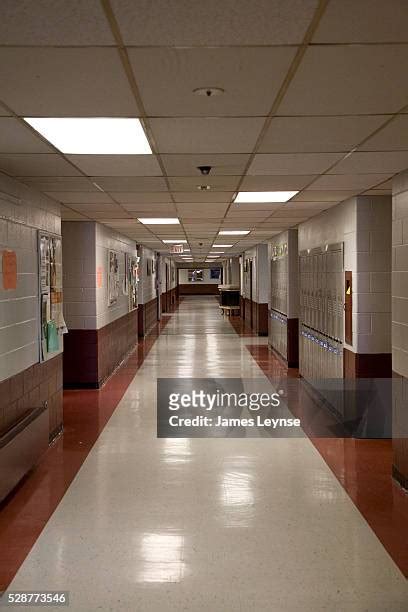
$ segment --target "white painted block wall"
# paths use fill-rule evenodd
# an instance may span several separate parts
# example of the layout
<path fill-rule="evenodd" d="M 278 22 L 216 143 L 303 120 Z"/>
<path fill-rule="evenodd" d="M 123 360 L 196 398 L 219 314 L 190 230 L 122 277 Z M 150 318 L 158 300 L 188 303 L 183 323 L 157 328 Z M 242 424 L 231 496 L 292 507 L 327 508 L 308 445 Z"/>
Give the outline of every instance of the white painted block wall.
<path fill-rule="evenodd" d="M 15 250 L 17 257 L 17 290 L 4 290 L 3 285 L 1 256 L 0 260 L 0 380 L 4 380 L 20 372 L 39 361 L 38 321 L 39 317 L 38 294 L 38 270 L 37 231 L 41 229 L 60 236 L 61 230 L 60 208 L 57 203 L 27 186 L 9 177 L 1 175 L 0 180 L 0 252 L 6 249 Z"/>
<path fill-rule="evenodd" d="M 244 252 L 242 256 L 243 264 L 245 267 L 245 260 L 252 260 L 253 264 L 252 271 L 252 300 L 257 303 L 268 303 L 269 295 L 269 283 L 268 254 L 268 244 L 264 243 L 256 246 Z M 242 277 L 241 294 L 243 297 L 250 298 L 250 287 L 249 270 L 248 273 L 243 273 Z M 248 264 L 248 271 L 249 269 L 249 262 Z"/>
<path fill-rule="evenodd" d="M 392 234 L 393 242 L 392 267 L 392 348 L 393 370 L 402 376 L 408 378 L 408 170 L 395 177 L 393 184 L 393 230 Z"/>
<path fill-rule="evenodd" d="M 63 249 L 64 291 L 64 315 L 68 329 L 99 329 L 128 313 L 128 296 L 123 294 L 122 288 L 125 272 L 125 252 L 136 256 L 136 246 L 135 242 L 103 225 L 95 222 L 84 222 L 68 221 L 62 223 Z M 108 255 L 110 249 L 118 252 L 120 276 L 120 289 L 117 303 L 109 307 L 108 302 Z M 97 287 L 97 271 L 100 267 L 102 274 L 102 287 Z"/>

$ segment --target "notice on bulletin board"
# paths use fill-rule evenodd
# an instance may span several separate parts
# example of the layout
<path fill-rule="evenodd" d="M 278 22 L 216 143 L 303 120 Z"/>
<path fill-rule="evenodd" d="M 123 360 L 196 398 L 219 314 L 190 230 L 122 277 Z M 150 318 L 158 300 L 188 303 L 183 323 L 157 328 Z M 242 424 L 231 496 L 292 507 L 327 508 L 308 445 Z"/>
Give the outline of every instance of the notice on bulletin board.
<path fill-rule="evenodd" d="M 11 250 L 4 250 L 2 256 L 2 266 L 3 288 L 5 290 L 12 290 L 16 289 L 17 285 L 17 257 L 15 252 Z"/>

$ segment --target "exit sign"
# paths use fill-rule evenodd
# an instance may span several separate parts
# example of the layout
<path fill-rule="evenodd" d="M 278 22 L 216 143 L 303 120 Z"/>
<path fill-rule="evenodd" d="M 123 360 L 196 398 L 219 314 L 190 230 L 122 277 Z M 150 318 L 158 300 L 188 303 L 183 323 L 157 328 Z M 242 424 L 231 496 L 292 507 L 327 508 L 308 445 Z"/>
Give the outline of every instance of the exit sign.
<path fill-rule="evenodd" d="M 170 253 L 173 254 L 183 254 L 184 250 L 183 244 L 178 244 L 180 245 L 171 245 L 170 248 Z"/>

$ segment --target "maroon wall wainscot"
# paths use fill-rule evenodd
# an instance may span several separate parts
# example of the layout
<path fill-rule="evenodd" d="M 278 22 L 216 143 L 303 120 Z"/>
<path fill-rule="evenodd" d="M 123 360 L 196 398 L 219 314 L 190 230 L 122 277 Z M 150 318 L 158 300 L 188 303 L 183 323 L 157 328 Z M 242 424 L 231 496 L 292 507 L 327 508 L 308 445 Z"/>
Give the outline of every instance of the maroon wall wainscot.
<path fill-rule="evenodd" d="M 70 330 L 64 339 L 64 388 L 100 388 L 105 381 L 137 343 L 138 333 L 138 311 L 134 310 L 98 330 Z"/>
<path fill-rule="evenodd" d="M 256 334 L 260 336 L 268 336 L 268 304 L 264 303 L 259 304 L 245 297 L 243 307 L 241 301 L 241 317 L 243 313 L 246 324 L 251 327 Z"/>
<path fill-rule="evenodd" d="M 138 331 L 139 337 L 145 337 L 152 329 L 157 322 L 157 298 L 155 298 L 145 304 L 139 304 L 138 311 Z"/>
<path fill-rule="evenodd" d="M 46 402 L 48 403 L 49 417 L 49 439 L 53 439 L 62 429 L 63 416 L 62 405 L 62 354 L 57 356 L 43 363 L 38 363 L 0 383 L 0 435 L 12 427 L 25 416 Z"/>

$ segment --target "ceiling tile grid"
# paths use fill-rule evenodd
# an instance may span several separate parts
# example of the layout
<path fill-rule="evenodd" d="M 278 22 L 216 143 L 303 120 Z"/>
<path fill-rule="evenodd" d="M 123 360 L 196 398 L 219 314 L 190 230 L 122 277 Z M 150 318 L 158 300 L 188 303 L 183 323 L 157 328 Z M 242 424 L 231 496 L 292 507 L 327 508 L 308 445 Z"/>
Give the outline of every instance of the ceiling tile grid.
<path fill-rule="evenodd" d="M 381 195 L 390 193 L 392 176 L 408 167 L 408 13 L 402 0 L 331 0 L 321 12 L 317 0 L 260 0 L 255 7 L 245 0 L 182 0 L 170 3 L 165 0 L 90 0 L 17 3 L 3 0 L 0 28 L 0 171 L 17 178 L 62 203 L 63 220 L 94 219 L 154 248 L 167 250 L 161 239 L 186 237 L 200 257 L 205 257 L 214 241 L 234 245 L 225 251 L 236 253 L 359 193 Z M 94 155 L 62 154 L 23 121 L 24 117 L 141 117 L 153 155 Z M 299 191 L 289 202 L 233 204 L 237 191 Z M 179 217 L 179 226 L 142 226 L 137 217 Z M 217 236 L 221 229 L 250 229 L 248 236 Z M 196 90 L 217 88 L 220 95 L 197 95 Z M 212 167 L 208 175 L 201 174 L 199 166 Z"/>

